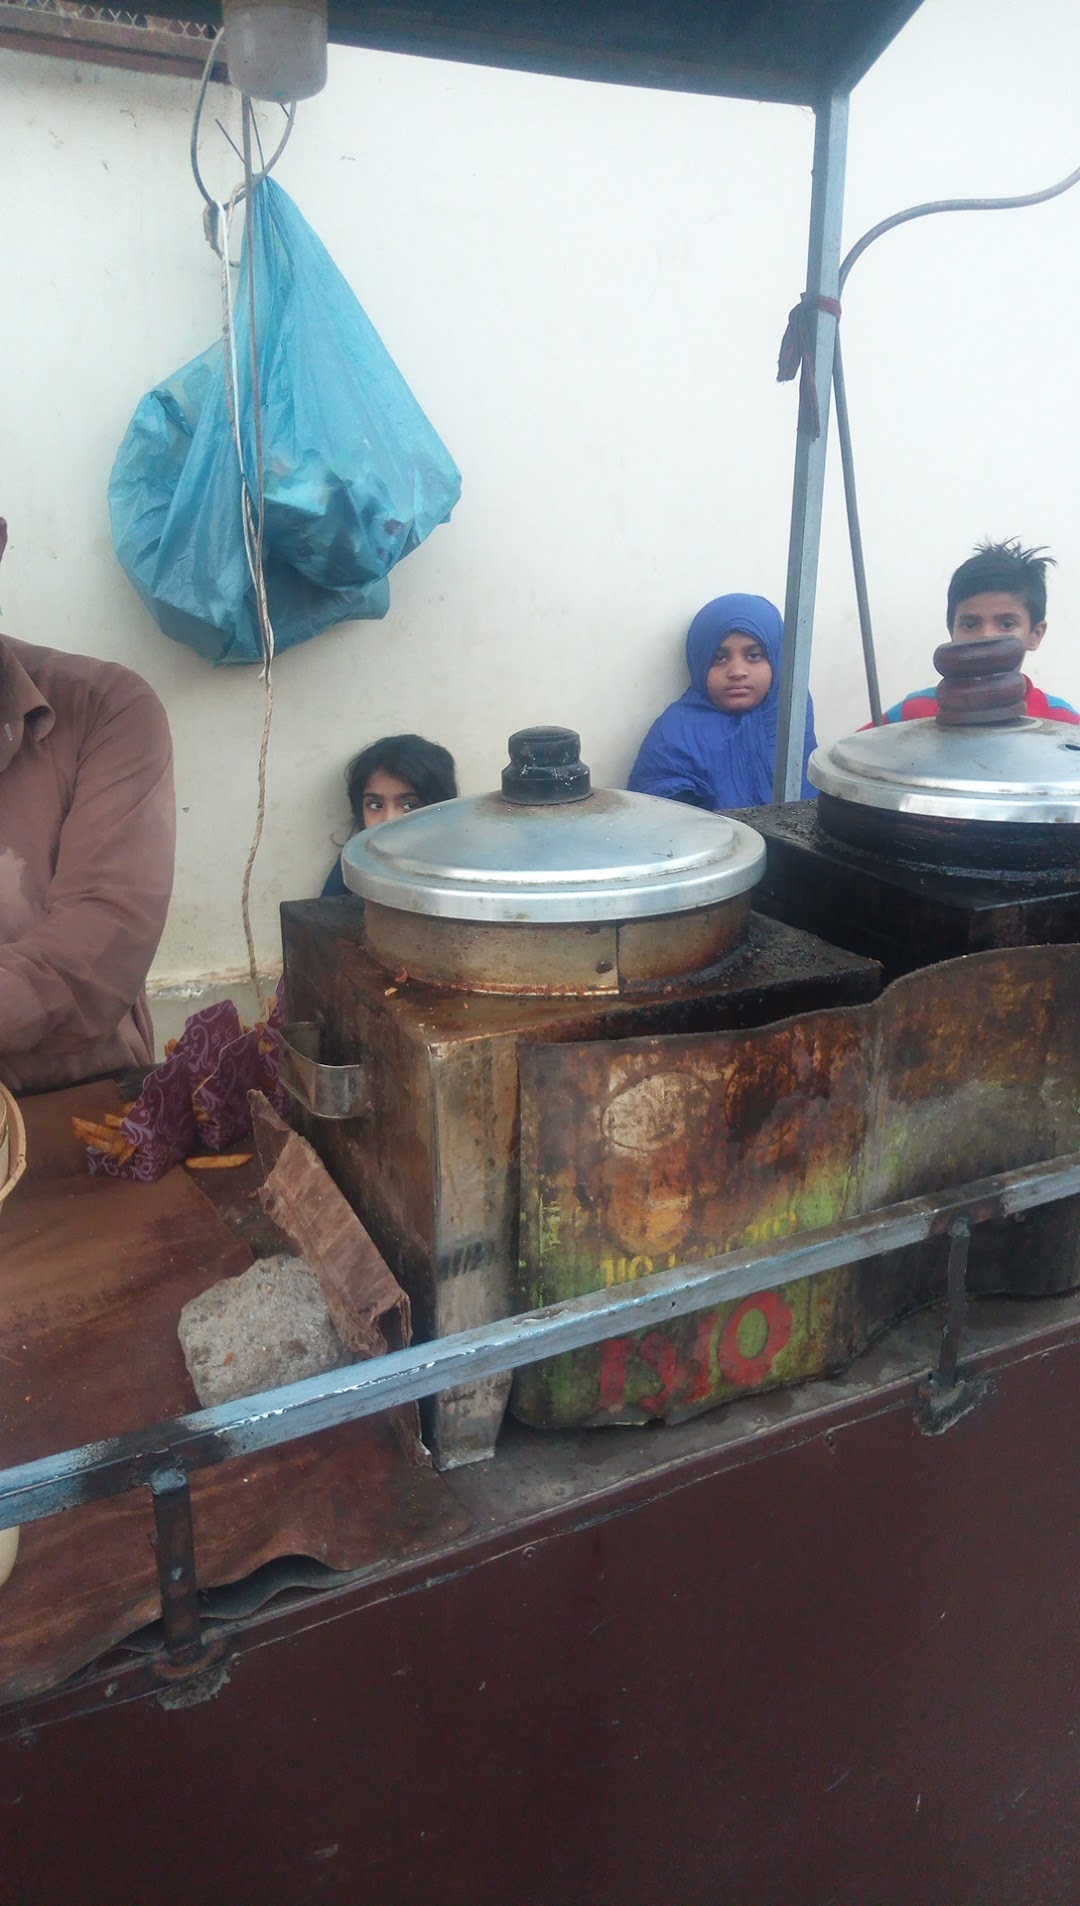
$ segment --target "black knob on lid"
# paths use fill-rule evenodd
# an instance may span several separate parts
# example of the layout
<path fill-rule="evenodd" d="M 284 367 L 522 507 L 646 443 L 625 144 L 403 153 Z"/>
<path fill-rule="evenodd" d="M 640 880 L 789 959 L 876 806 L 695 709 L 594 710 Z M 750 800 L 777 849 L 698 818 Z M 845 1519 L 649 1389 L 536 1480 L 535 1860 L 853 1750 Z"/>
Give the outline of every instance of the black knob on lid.
<path fill-rule="evenodd" d="M 505 799 L 516 804 L 528 805 L 569 803 L 585 799 L 591 791 L 590 773 L 580 756 L 580 737 L 574 730 L 558 727 L 534 727 L 517 732 L 508 739 L 510 761 L 502 775 L 502 791 Z"/>

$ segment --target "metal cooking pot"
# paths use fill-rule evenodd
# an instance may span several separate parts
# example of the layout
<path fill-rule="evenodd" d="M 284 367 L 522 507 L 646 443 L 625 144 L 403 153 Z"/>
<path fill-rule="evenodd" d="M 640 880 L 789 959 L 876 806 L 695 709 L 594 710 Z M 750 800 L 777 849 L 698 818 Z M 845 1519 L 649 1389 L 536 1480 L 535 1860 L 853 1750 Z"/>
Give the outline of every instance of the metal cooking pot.
<path fill-rule="evenodd" d="M 1057 721 L 1033 719 L 1015 711 L 1015 702 L 995 705 L 1023 688 L 1017 668 L 1024 651 L 1015 637 L 979 643 L 941 645 L 933 658 L 945 678 L 938 684 L 938 716 L 861 731 L 813 753 L 807 768 L 810 781 L 820 792 L 818 819 L 832 837 L 862 848 L 935 864 L 1011 870 L 1076 867 L 1080 856 L 1080 729 Z"/>
<path fill-rule="evenodd" d="M 826 833 L 853 846 L 938 866 L 1006 871 L 1076 870 L 1080 862 L 1080 731 L 1059 722 L 1024 719 L 1010 728 L 941 729 L 932 719 L 896 724 L 854 735 L 810 756 L 809 778 L 820 791 L 818 818 Z"/>
<path fill-rule="evenodd" d="M 352 838 L 341 857 L 345 884 L 366 901 L 365 930 L 368 949 L 385 970 L 442 987 L 490 993 L 580 995 L 650 989 L 706 976 L 747 934 L 751 890 L 764 872 L 765 846 L 757 832 L 738 821 L 654 797 L 614 790 L 593 790 L 576 732 L 560 728 L 533 728 L 511 735 L 501 791 L 438 804 Z"/>

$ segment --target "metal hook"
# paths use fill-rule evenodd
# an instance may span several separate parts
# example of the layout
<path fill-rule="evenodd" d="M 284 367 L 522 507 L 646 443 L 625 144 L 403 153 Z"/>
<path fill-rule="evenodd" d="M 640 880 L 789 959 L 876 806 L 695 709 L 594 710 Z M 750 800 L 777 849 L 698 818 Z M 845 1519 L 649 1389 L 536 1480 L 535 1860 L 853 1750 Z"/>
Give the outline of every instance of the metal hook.
<path fill-rule="evenodd" d="M 199 165 L 198 150 L 201 121 L 211 75 L 224 35 L 223 27 L 215 36 L 205 63 L 193 117 L 190 144 L 191 165 L 196 184 L 208 207 L 215 207 L 218 202 L 206 187 Z M 257 183 L 271 173 L 281 156 L 291 135 L 295 121 L 296 105 L 294 100 L 281 108 L 285 116 L 285 128 L 277 147 L 258 173 L 252 174 L 252 184 Z M 245 187 L 241 186 L 235 196 L 238 202 L 245 194 Z"/>

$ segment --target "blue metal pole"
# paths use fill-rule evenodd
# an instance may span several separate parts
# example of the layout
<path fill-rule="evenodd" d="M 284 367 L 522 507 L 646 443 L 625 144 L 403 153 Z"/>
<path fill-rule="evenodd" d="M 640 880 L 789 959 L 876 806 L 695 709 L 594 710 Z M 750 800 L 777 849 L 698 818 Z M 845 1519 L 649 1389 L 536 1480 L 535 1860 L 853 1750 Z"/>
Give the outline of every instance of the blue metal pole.
<path fill-rule="evenodd" d="M 993 1221 L 1080 1193 L 1080 1152 L 870 1211 L 776 1244 L 748 1247 L 691 1265 L 643 1277 L 635 1283 L 596 1291 L 280 1388 L 242 1398 L 146 1429 L 0 1471 L 0 1527 L 23 1524 L 84 1503 L 148 1485 L 167 1503 L 189 1471 L 283 1443 L 628 1332 L 634 1332 L 924 1241 L 949 1229 L 958 1220 Z"/>
<path fill-rule="evenodd" d="M 820 414 L 820 434 L 815 440 L 800 426 L 797 435 L 785 605 L 786 641 L 782 674 L 773 798 L 778 801 L 797 800 L 801 795 L 803 746 L 820 542 L 836 318 L 811 308 L 809 315 L 814 347 L 814 363 Z M 844 92 L 831 95 L 817 107 L 806 289 L 809 298 L 838 296 L 849 96 Z"/>

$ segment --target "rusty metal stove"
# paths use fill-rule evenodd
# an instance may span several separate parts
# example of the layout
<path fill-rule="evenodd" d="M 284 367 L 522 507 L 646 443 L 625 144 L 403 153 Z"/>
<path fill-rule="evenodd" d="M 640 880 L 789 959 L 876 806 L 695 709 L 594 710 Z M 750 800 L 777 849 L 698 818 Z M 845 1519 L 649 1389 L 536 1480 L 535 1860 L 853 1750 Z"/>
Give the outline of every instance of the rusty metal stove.
<path fill-rule="evenodd" d="M 294 1086 L 308 1097 L 300 1121 L 409 1291 L 419 1338 L 442 1336 L 514 1311 L 519 1209 L 520 1050 L 528 1046 L 760 1025 L 816 1008 L 870 1001 L 881 984 L 877 965 L 750 912 L 751 893 L 765 858 L 760 838 L 744 824 L 644 796 L 591 789 L 574 734 L 534 729 L 514 738 L 501 793 L 439 805 L 355 838 L 342 856 L 346 881 L 364 900 L 289 903 L 281 911 L 290 1018 L 306 1024 L 307 1055 L 293 1061 Z M 449 1467 L 490 1455 L 506 1403 L 506 1380 L 459 1388 L 434 1402 L 427 1428 L 440 1466 Z"/>

